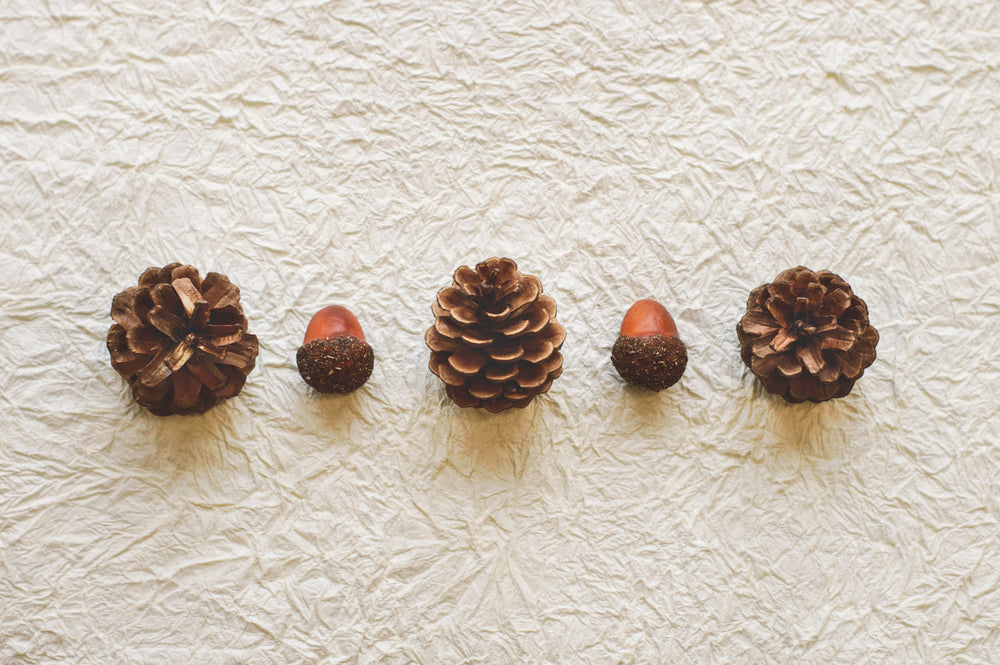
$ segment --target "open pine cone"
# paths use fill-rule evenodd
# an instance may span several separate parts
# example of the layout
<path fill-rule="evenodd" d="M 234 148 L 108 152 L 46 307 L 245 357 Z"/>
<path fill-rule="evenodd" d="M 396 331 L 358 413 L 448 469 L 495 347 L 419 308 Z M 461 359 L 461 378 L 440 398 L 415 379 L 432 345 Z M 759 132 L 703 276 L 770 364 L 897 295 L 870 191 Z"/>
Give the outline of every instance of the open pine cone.
<path fill-rule="evenodd" d="M 780 395 L 788 402 L 820 402 L 847 395 L 868 366 L 875 360 L 879 333 L 869 324 L 867 304 L 853 293 L 850 286 L 836 274 L 828 271 L 815 272 L 800 266 L 781 272 L 772 283 L 757 287 L 750 293 L 746 312 L 737 327 L 743 361 L 760 380 L 767 391 Z"/>
<path fill-rule="evenodd" d="M 562 370 L 562 356 L 559 350 L 565 338 L 565 330 L 555 319 L 557 306 L 551 297 L 543 295 L 541 283 L 537 277 L 520 273 L 515 262 L 506 258 L 492 258 L 476 265 L 475 269 L 463 265 L 454 272 L 453 285 L 440 290 L 432 307 L 436 322 L 425 333 L 425 340 L 431 351 L 429 369 L 445 383 L 447 395 L 461 407 L 482 407 L 491 412 L 500 412 L 512 407 L 523 408 L 538 394 L 546 392 Z"/>
<path fill-rule="evenodd" d="M 111 316 L 115 322 L 108 331 L 107 342 L 112 365 L 131 385 L 136 402 L 158 416 L 203 413 L 222 399 L 237 396 L 254 366 L 258 350 L 258 339 L 247 331 L 247 322 L 240 304 L 240 290 L 223 275 L 210 271 L 203 281 L 194 266 L 172 263 L 161 268 L 150 267 L 139 277 L 138 286 L 130 287 L 113 297 Z"/>

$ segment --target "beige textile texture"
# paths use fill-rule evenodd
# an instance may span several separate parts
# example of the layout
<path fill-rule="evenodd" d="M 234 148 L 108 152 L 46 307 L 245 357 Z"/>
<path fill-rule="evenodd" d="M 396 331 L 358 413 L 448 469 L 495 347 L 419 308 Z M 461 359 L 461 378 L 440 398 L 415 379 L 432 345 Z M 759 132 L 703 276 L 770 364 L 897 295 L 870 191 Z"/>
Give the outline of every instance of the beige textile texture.
<path fill-rule="evenodd" d="M 1000 5 L 990 0 L 484 2 L 238 0 L 4 0 L 0 11 L 0 664 L 15 663 L 514 663 L 995 664 L 1000 648 L 1000 221 Z M 227 274 L 238 286 L 261 353 L 243 394 L 201 417 L 156 419 L 134 406 L 104 347 L 111 300 L 147 267 L 177 260 Z M 452 406 L 426 364 L 430 303 L 457 267 L 496 255 L 512 257 L 555 298 L 566 333 L 564 375 L 528 408 L 495 416 Z M 740 361 L 735 328 L 750 289 L 799 264 L 840 273 L 870 305 L 880 355 L 849 397 L 833 403 L 791 406 L 760 392 Z M 353 308 L 377 354 L 371 382 L 350 397 L 317 396 L 298 378 L 293 359 L 311 312 L 334 302 Z M 623 386 L 609 356 L 624 310 L 642 296 L 660 299 L 673 313 L 691 358 L 682 382 L 660 395 Z"/>

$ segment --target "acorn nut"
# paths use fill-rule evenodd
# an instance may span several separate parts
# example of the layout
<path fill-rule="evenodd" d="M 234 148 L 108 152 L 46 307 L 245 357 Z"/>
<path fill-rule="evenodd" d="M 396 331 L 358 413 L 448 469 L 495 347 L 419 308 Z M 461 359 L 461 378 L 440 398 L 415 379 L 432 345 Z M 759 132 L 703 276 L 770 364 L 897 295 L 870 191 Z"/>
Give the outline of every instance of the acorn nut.
<path fill-rule="evenodd" d="M 659 391 L 674 385 L 681 377 L 687 365 L 687 348 L 679 337 L 676 325 L 668 311 L 658 302 L 648 299 L 642 299 L 633 304 L 625 314 L 619 336 L 612 350 L 612 364 L 626 382 L 655 391 Z"/>
<path fill-rule="evenodd" d="M 308 324 L 303 343 L 297 352 L 296 359 L 299 372 L 306 383 L 322 393 L 349 393 L 363 385 L 373 372 L 374 352 L 366 340 L 358 319 L 345 307 L 334 305 L 323 308 L 314 315 Z"/>

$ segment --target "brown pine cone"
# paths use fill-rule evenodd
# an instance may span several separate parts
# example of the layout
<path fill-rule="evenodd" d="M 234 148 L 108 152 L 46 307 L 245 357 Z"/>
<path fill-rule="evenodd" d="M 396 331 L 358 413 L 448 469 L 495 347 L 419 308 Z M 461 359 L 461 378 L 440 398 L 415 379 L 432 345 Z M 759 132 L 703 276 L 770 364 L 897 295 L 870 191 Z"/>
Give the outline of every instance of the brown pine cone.
<path fill-rule="evenodd" d="M 852 292 L 851 288 L 840 276 L 828 271 L 815 272 L 801 266 L 781 272 L 772 283 L 756 287 L 749 296 L 746 313 L 737 326 L 742 359 L 769 392 L 780 395 L 788 402 L 820 402 L 847 395 L 868 366 L 875 360 L 879 333 L 870 325 L 866 303 Z"/>
<path fill-rule="evenodd" d="M 491 412 L 500 412 L 512 407 L 523 408 L 537 395 L 546 392 L 562 371 L 562 356 L 559 350 L 565 338 L 565 330 L 555 319 L 557 306 L 551 297 L 543 295 L 541 283 L 537 277 L 520 273 L 515 262 L 506 258 L 492 258 L 476 265 L 475 269 L 463 265 L 454 272 L 453 285 L 440 290 L 432 307 L 436 323 L 425 333 L 425 340 L 431 351 L 429 369 L 445 383 L 447 395 L 461 407 L 481 407 Z"/>
<path fill-rule="evenodd" d="M 223 275 L 211 272 L 202 280 L 194 266 L 172 263 L 161 268 L 150 267 L 139 277 L 138 286 L 130 287 L 114 296 L 111 314 L 115 322 L 108 332 L 107 343 L 112 365 L 131 385 L 136 402 L 158 416 L 204 413 L 222 399 L 237 396 L 254 367 L 258 349 L 257 337 L 247 332 L 247 322 L 240 304 L 240 290 Z"/>

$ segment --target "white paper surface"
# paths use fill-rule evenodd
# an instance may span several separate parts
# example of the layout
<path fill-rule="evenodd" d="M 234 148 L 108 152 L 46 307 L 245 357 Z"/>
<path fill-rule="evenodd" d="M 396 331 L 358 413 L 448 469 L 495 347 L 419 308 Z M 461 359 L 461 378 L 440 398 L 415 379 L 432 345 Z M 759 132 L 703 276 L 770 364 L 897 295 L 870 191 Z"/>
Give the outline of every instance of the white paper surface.
<path fill-rule="evenodd" d="M 0 15 L 0 663 L 164 663 L 996 663 L 1000 647 L 1000 410 L 998 146 L 1000 139 L 1000 9 L 994 2 L 700 2 L 552 3 L 292 2 L 7 1 Z M 243 393 L 203 417 L 157 419 L 134 406 L 104 347 L 111 300 L 147 267 L 177 260 L 227 274 L 238 285 L 261 355 Z M 527 409 L 494 416 L 451 406 L 426 364 L 430 303 L 457 267 L 496 255 L 512 257 L 556 299 L 567 334 L 564 375 Z M 797 264 L 839 272 L 868 303 L 880 336 L 879 357 L 847 399 L 792 407 L 761 393 L 740 362 L 735 329 L 750 289 Z M 299 379 L 293 360 L 311 312 L 337 302 L 356 312 L 377 355 L 371 382 L 350 397 L 318 397 Z M 690 364 L 680 384 L 659 395 L 623 386 L 608 358 L 624 310 L 640 297 L 656 297 L 670 309 L 689 348 Z"/>

